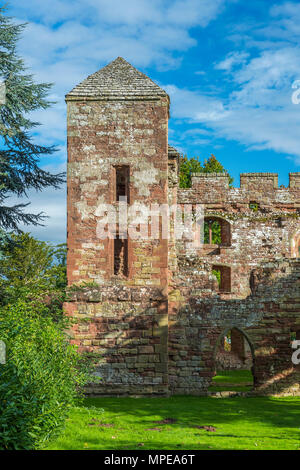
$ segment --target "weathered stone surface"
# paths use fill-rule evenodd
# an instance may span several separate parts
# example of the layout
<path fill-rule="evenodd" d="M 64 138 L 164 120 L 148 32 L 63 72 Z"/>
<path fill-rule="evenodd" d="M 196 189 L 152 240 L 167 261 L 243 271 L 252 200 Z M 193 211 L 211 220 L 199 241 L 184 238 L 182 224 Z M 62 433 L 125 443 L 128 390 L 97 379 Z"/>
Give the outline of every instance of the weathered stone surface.
<path fill-rule="evenodd" d="M 247 337 L 254 360 L 255 393 L 300 394 L 299 367 L 292 363 L 291 335 L 295 333 L 300 340 L 300 263 L 299 254 L 300 232 L 299 214 L 300 204 L 300 173 L 291 173 L 289 188 L 278 188 L 278 175 L 271 173 L 251 173 L 241 174 L 241 188 L 229 188 L 227 174 L 193 174 L 191 189 L 179 189 L 178 184 L 178 152 L 167 144 L 169 98 L 164 91 L 122 59 L 118 59 L 88 78 L 67 95 L 68 115 L 68 282 L 73 288 L 65 308 L 78 321 L 72 332 L 72 341 L 84 352 L 99 354 L 97 373 L 104 380 L 89 386 L 88 393 L 92 395 L 130 395 L 205 394 L 214 375 L 217 347 L 226 331 L 235 328 Z M 115 204 L 116 167 L 126 166 L 129 202 L 147 204 L 204 204 L 206 218 L 218 219 L 222 233 L 222 244 L 207 244 L 195 249 L 186 240 L 175 240 L 172 233 L 170 240 L 128 240 L 127 248 L 121 247 L 120 253 L 127 251 L 127 258 L 122 258 L 122 269 L 114 270 L 114 240 L 99 239 L 96 234 L 99 204 Z M 224 285 L 222 290 L 211 270 L 221 266 Z"/>

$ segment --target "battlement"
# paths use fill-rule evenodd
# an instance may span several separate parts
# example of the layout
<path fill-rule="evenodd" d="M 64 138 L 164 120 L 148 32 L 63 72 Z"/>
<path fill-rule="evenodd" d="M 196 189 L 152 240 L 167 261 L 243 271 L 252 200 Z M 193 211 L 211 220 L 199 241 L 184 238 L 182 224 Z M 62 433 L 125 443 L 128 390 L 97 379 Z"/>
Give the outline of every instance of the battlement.
<path fill-rule="evenodd" d="M 292 190 L 300 190 L 300 172 L 295 172 L 293 173 L 289 173 L 289 188 Z"/>
<path fill-rule="evenodd" d="M 278 173 L 258 172 L 249 173 L 240 173 L 240 187 L 243 188 L 250 189 L 255 188 L 263 186 L 266 190 L 266 186 L 274 189 L 278 189 Z M 229 183 L 229 173 L 192 173 L 192 186 L 196 186 L 200 184 L 206 184 L 206 182 L 212 183 L 212 181 L 216 179 L 218 184 L 221 184 L 227 186 L 227 183 Z M 293 190 L 294 189 L 300 189 L 300 172 L 289 173 L 289 188 Z"/>
<path fill-rule="evenodd" d="M 278 188 L 278 173 L 240 173 L 240 187 L 249 191 L 254 191 L 261 190 L 266 191 Z"/>
<path fill-rule="evenodd" d="M 289 187 L 278 187 L 278 173 L 264 173 L 258 172 L 256 173 L 240 173 L 240 187 L 238 188 L 229 186 L 229 173 L 192 173 L 192 187 L 189 189 L 178 189 L 178 203 L 196 203 L 194 202 L 211 204 L 216 203 L 235 203 L 248 204 L 252 201 L 266 205 L 278 204 L 283 205 L 300 204 L 300 172 L 289 173 Z"/>
<path fill-rule="evenodd" d="M 196 194 L 206 195 L 210 194 L 210 198 L 216 201 L 220 201 L 223 194 L 229 190 L 229 175 L 226 173 L 192 173 L 192 191 Z M 178 191 L 181 192 L 181 190 Z"/>

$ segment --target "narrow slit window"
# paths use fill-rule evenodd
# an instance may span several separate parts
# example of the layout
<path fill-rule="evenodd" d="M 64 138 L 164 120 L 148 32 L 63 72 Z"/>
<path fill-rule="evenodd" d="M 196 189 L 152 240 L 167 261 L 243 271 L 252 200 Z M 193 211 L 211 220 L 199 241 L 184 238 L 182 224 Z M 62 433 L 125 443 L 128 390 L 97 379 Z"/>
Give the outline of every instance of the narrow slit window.
<path fill-rule="evenodd" d="M 127 277 L 128 275 L 128 241 L 127 239 L 119 238 L 119 236 L 117 236 L 117 237 L 114 241 L 114 275 L 122 277 Z"/>
<path fill-rule="evenodd" d="M 115 199 L 117 203 L 121 198 L 127 197 L 127 202 L 129 202 L 129 166 L 123 165 L 121 166 L 116 166 L 115 169 Z"/>
<path fill-rule="evenodd" d="M 128 248 L 128 238 L 127 233 L 120 231 L 119 227 L 117 227 L 116 234 L 116 238 L 114 239 L 113 252 L 113 272 L 115 276 L 122 277 L 128 277 L 129 273 Z M 125 165 L 119 165 L 114 167 L 114 198 L 116 203 L 125 198 L 128 204 L 129 202 L 129 174 L 130 176 L 129 166 Z"/>

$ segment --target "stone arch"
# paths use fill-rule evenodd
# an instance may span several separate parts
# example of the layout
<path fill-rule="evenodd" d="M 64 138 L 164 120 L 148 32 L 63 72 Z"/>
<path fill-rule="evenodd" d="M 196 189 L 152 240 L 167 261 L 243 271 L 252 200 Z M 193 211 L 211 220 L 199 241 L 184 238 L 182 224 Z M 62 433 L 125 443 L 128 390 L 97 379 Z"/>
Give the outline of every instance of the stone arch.
<path fill-rule="evenodd" d="M 297 231 L 293 236 L 291 240 L 291 256 L 292 258 L 296 258 L 300 257 L 300 231 Z"/>
<path fill-rule="evenodd" d="M 243 330 L 241 328 L 234 325 L 232 325 L 227 327 L 219 334 L 213 351 L 213 360 L 215 361 L 216 356 L 218 348 L 219 347 L 223 337 L 230 331 L 234 329 L 235 329 L 241 333 L 246 339 L 249 345 L 253 359 L 254 360 L 255 355 L 255 351 L 253 343 L 248 334 Z"/>

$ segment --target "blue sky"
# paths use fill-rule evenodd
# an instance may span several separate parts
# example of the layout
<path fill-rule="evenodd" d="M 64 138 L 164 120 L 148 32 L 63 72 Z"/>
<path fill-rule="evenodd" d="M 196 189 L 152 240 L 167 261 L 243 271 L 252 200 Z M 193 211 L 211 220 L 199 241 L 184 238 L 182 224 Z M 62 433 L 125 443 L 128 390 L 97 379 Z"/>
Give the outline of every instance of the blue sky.
<path fill-rule="evenodd" d="M 118 56 L 123 57 L 154 80 L 169 93 L 171 100 L 171 118 L 169 122 L 169 142 L 187 156 L 199 156 L 203 159 L 214 153 L 235 179 L 235 185 L 239 186 L 239 172 L 279 172 L 279 184 L 288 185 L 288 172 L 300 171 L 300 105 L 292 103 L 292 84 L 300 78 L 300 2 L 255 0 L 139 0 L 13 0 L 7 12 L 19 22 L 29 22 L 19 45 L 20 53 L 38 81 L 54 82 L 51 98 L 58 103 L 49 110 L 36 112 L 35 116 L 42 124 L 36 137 L 40 142 L 58 145 L 59 151 L 52 159 L 42 160 L 42 165 L 54 171 L 64 169 L 66 160 L 65 106 L 64 96 L 74 85 Z M 31 193 L 32 210 L 43 211 L 49 215 L 45 228 L 32 228 L 32 233 L 41 239 L 56 242 L 65 241 L 65 188 L 60 191 L 47 190 L 39 194 Z"/>

